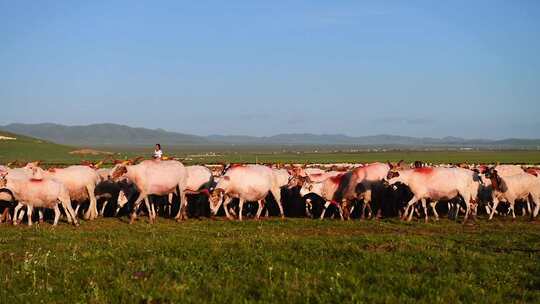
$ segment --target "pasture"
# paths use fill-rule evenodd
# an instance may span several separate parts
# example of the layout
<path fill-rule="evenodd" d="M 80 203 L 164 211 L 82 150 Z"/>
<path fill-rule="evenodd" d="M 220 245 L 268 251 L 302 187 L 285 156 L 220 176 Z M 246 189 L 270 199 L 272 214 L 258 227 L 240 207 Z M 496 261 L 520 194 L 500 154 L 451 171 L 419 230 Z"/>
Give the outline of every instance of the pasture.
<path fill-rule="evenodd" d="M 515 163 L 540 164 L 540 151 L 532 150 L 512 150 L 492 151 L 488 150 L 470 151 L 442 150 L 428 151 L 398 150 L 371 152 L 324 151 L 316 152 L 307 150 L 294 152 L 260 151 L 256 149 L 222 150 L 218 147 L 213 150 L 216 155 L 208 155 L 209 152 L 194 152 L 190 150 L 195 148 L 170 147 L 170 150 L 165 150 L 165 155 L 179 158 L 184 164 L 247 163 L 357 163 L 383 162 L 390 161 L 395 162 L 402 160 L 410 163 L 419 160 L 429 163 Z M 73 154 L 69 152 L 79 149 L 50 143 L 20 142 L 15 143 L 11 142 L 5 143 L 0 142 L 0 164 L 5 164 L 12 161 L 27 162 L 41 160 L 45 166 L 59 166 L 73 164 L 78 164 L 85 160 L 90 161 L 96 161 L 104 159 L 107 155 Z M 132 148 L 124 150 L 101 148 L 99 149 L 113 152 L 112 157 L 117 159 L 134 158 L 141 155 L 149 158 L 153 150 L 151 146 L 149 149 L 138 149 Z"/>
<path fill-rule="evenodd" d="M 530 222 L 524 216 L 512 221 L 509 217 L 498 217 L 489 223 L 483 216 L 470 226 L 444 219 L 426 224 L 416 221 L 406 223 L 394 218 L 381 220 L 351 221 L 303 219 L 228 221 L 223 218 L 198 220 L 192 219 L 178 223 L 170 219 L 158 218 L 157 224 L 149 225 L 145 216 L 130 226 L 126 217 L 83 221 L 77 229 L 62 221 L 56 228 L 47 223 L 31 227 L 0 224 L 0 299 L 1 303 L 42 302 L 84 302 L 99 303 L 122 302 L 156 303 L 201 302 L 227 303 L 264 302 L 324 303 L 335 302 L 415 303 L 481 302 L 488 303 L 523 303 L 540 302 L 540 222 Z M 262 151 L 254 148 L 216 150 L 216 156 L 178 147 L 172 147 L 166 154 L 184 159 L 185 164 L 230 162 L 245 163 L 319 163 L 418 160 L 434 163 L 540 163 L 540 152 L 520 150 L 494 151 L 396 151 L 362 152 L 330 151 Z M 75 164 L 85 160 L 97 161 L 105 156 L 70 154 L 75 148 L 22 137 L 18 142 L 0 142 L 0 162 L 43 160 L 47 166 Z M 116 159 L 150 154 L 150 149 L 113 150 Z"/>
<path fill-rule="evenodd" d="M 331 302 L 428 303 L 482 302 L 487 303 L 531 303 L 540 301 L 540 224 L 520 218 L 514 221 L 504 217 L 490 222 L 480 218 L 475 225 L 464 225 L 446 220 L 427 224 L 415 222 L 405 223 L 395 220 L 350 221 L 298 219 L 250 221 L 190 220 L 179 223 L 166 219 L 159 219 L 156 225 L 148 225 L 145 218 L 130 226 L 125 219 L 102 218 L 91 222 L 85 222 L 77 229 L 64 223 L 54 228 L 46 223 L 32 228 L 3 225 L 0 230 L 0 298 L 2 303 L 33 302 L 89 302 L 93 303 L 132 302 L 164 303 L 171 302 L 213 302 L 217 303 L 280 302 L 325 303 Z"/>
<path fill-rule="evenodd" d="M 428 151 L 411 150 L 409 149 L 381 151 L 367 151 L 366 148 L 338 146 L 328 146 L 324 147 L 304 146 L 293 147 L 289 146 L 199 146 L 191 145 L 189 146 L 180 146 L 164 147 L 165 156 L 180 158 L 186 164 L 239 163 L 356 163 L 383 162 L 390 161 L 395 162 L 402 160 L 409 162 L 421 160 L 427 163 L 517 163 L 540 164 L 540 150 L 451 150 L 442 148 Z M 92 161 L 97 161 L 106 157 L 106 155 L 76 154 L 70 153 L 81 148 L 61 145 L 29 137 L 17 135 L 1 131 L 0 135 L 11 136 L 16 136 L 18 140 L 10 141 L 0 141 L 0 164 L 5 164 L 13 161 L 26 162 L 41 160 L 47 166 L 78 164 L 85 160 Z M 112 152 L 112 157 L 119 159 L 130 158 L 141 156 L 150 157 L 154 147 L 98 147 L 97 150 Z M 351 149 L 360 149 L 352 152 Z"/>

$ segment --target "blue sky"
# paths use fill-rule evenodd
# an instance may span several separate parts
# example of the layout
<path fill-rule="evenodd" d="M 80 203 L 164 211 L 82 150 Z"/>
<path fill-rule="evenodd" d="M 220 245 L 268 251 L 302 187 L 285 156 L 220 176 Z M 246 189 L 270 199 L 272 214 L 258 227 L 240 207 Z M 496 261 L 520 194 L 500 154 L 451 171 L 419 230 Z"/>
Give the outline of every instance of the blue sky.
<path fill-rule="evenodd" d="M 540 137 L 540 1 L 161 1 L 0 1 L 0 124 L 15 122 L 54 122 L 70 125 L 109 122 L 204 135 L 217 134 L 267 135 L 302 132 L 359 135 L 388 134 L 440 137 L 450 135 L 471 138 Z"/>

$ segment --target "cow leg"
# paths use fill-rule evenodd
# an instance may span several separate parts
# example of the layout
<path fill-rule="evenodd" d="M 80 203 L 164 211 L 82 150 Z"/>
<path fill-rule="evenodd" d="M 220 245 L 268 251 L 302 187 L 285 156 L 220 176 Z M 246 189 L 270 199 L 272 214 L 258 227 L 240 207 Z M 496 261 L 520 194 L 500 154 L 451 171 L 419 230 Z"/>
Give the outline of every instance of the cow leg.
<path fill-rule="evenodd" d="M 99 216 L 103 217 L 104 216 L 104 212 L 109 200 L 106 200 L 103 204 L 103 205 L 99 213 Z"/>
<path fill-rule="evenodd" d="M 27 214 L 27 212 L 24 207 L 24 205 L 21 209 L 20 213 L 19 211 L 18 221 L 16 222 L 21 223 L 22 223 L 23 219 L 25 214 Z"/>
<path fill-rule="evenodd" d="M 148 196 L 145 196 L 144 200 L 146 208 L 147 208 L 150 225 L 151 224 L 153 223 L 153 215 L 152 210 L 150 206 L 150 202 L 149 201 Z"/>
<path fill-rule="evenodd" d="M 264 207 L 265 201 L 264 199 L 260 200 L 259 199 L 258 204 L 259 204 L 257 213 L 256 214 L 256 219 L 259 219 L 261 214 Z"/>
<path fill-rule="evenodd" d="M 372 215 L 373 211 L 371 205 L 371 200 L 368 200 L 366 204 L 368 210 L 368 214 L 367 218 L 370 219 L 372 218 Z"/>
<path fill-rule="evenodd" d="M 305 204 L 305 208 L 306 216 L 309 217 L 313 217 L 313 215 L 310 210 L 312 208 L 311 199 L 306 199 Z"/>
<path fill-rule="evenodd" d="M 439 220 L 439 216 L 436 209 L 436 204 L 437 206 L 438 201 L 434 201 L 430 203 L 430 205 L 435 216 L 437 222 Z"/>
<path fill-rule="evenodd" d="M 13 225 L 16 225 L 20 223 L 20 219 L 19 221 L 18 216 L 19 210 L 24 206 L 20 203 L 19 202 L 15 208 L 13 218 Z"/>
<path fill-rule="evenodd" d="M 489 219 L 490 221 L 493 217 L 495 213 L 497 207 L 499 203 L 499 200 L 496 198 L 493 199 L 493 204 L 490 216 L 489 215 Z"/>
<path fill-rule="evenodd" d="M 187 207 L 187 199 L 185 194 L 184 191 L 181 191 L 181 193 L 179 193 L 180 202 L 179 207 L 179 209 L 175 217 L 176 220 L 179 221 L 183 219 L 186 217 L 188 217 L 183 214 L 183 212 L 186 212 L 185 207 Z"/>
<path fill-rule="evenodd" d="M 33 222 L 32 224 L 32 219 L 33 207 L 29 205 L 27 205 L 27 212 L 28 222 L 28 226 L 32 226 Z"/>
<path fill-rule="evenodd" d="M 77 205 L 74 211 L 75 215 L 78 216 L 79 212 L 79 211 L 81 204 L 77 203 Z"/>
<path fill-rule="evenodd" d="M 87 185 L 86 187 L 88 195 L 90 202 L 89 208 L 88 209 L 84 215 L 84 218 L 90 220 L 96 219 L 98 215 L 97 206 L 97 202 L 94 193 L 95 189 L 95 185 Z"/>
<path fill-rule="evenodd" d="M 142 202 L 148 196 L 143 192 L 141 192 L 138 197 L 133 206 L 133 209 L 130 215 L 130 224 L 132 224 L 135 220 L 137 216 L 137 212 L 139 207 Z"/>
<path fill-rule="evenodd" d="M 182 192 L 180 195 L 181 200 L 182 204 L 182 215 L 181 213 L 182 219 L 188 219 L 188 210 L 187 208 L 188 202 L 186 193 Z"/>
<path fill-rule="evenodd" d="M 280 216 L 283 220 L 284 218 L 284 212 L 281 200 L 281 195 L 280 188 L 276 188 L 278 189 L 272 189 L 271 191 L 278 205 L 280 212 Z"/>
<path fill-rule="evenodd" d="M 172 192 L 168 194 L 168 212 L 167 212 L 170 217 L 171 214 L 173 199 L 174 194 Z"/>
<path fill-rule="evenodd" d="M 239 200 L 239 215 L 238 217 L 239 221 L 242 221 L 243 207 L 245 200 L 241 198 Z"/>
<path fill-rule="evenodd" d="M 228 210 L 228 206 L 231 201 L 232 201 L 232 197 L 227 196 L 224 200 L 222 204 L 227 218 L 231 220 L 233 219 L 230 214 Z"/>
<path fill-rule="evenodd" d="M 428 213 L 427 205 L 426 200 L 425 198 L 422 198 L 421 201 L 424 213 L 425 213 L 425 223 L 428 223 L 429 222 Z"/>
<path fill-rule="evenodd" d="M 354 205 L 352 205 L 350 210 L 349 211 L 349 217 L 350 219 L 352 214 L 353 214 L 355 207 L 355 203 L 352 204 Z"/>
<path fill-rule="evenodd" d="M 491 213 L 491 207 L 490 209 L 489 203 L 486 203 L 484 206 L 486 213 L 486 214 L 490 215 Z"/>
<path fill-rule="evenodd" d="M 473 197 L 468 193 L 461 195 L 465 204 L 465 209 L 466 207 L 463 223 L 464 224 L 466 223 L 470 214 L 472 214 L 472 209 L 475 204 Z"/>
<path fill-rule="evenodd" d="M 323 210 L 321 214 L 320 219 L 323 220 L 327 209 L 328 207 L 328 205 L 329 207 L 331 203 L 327 201 L 324 205 L 323 208 Z"/>
<path fill-rule="evenodd" d="M 408 214 L 408 216 L 407 221 L 409 222 L 411 221 L 414 214 L 417 213 L 415 214 L 419 217 L 418 211 L 417 209 L 416 202 L 415 205 L 412 206 Z"/>
<path fill-rule="evenodd" d="M 366 208 L 368 204 L 367 200 L 364 199 L 362 208 L 360 218 L 361 220 L 365 219 L 365 216 Z"/>
<path fill-rule="evenodd" d="M 39 223 L 43 223 L 44 221 L 43 208 L 39 208 L 38 210 L 39 218 Z"/>
<path fill-rule="evenodd" d="M 538 214 L 540 210 L 540 196 L 537 196 L 534 201 L 531 196 L 530 199 L 531 201 L 532 199 L 532 204 L 534 204 L 534 208 L 531 213 L 531 220 L 534 220 Z"/>
<path fill-rule="evenodd" d="M 59 199 L 65 211 L 67 219 L 68 219 L 68 223 L 71 223 L 76 226 L 80 226 L 79 225 L 75 211 L 73 210 L 71 202 L 68 196 L 66 197 L 60 197 Z"/>
<path fill-rule="evenodd" d="M 157 206 L 156 208 L 155 203 L 151 202 L 150 201 L 150 206 L 152 214 L 152 215 L 154 222 L 157 218 L 156 212 Z"/>
<path fill-rule="evenodd" d="M 510 210 L 508 211 L 511 211 L 513 219 L 515 219 L 516 218 L 515 213 L 514 206 L 515 208 L 515 200 L 511 201 L 508 202 L 510 206 Z"/>
<path fill-rule="evenodd" d="M 54 207 L 54 215 L 55 213 L 54 217 L 53 226 L 56 226 L 58 222 L 60 215 L 60 211 L 57 203 Z"/>
<path fill-rule="evenodd" d="M 408 214 L 409 214 L 408 222 L 409 221 L 413 220 L 412 219 L 413 210 L 411 210 L 413 205 L 417 202 L 418 199 L 414 196 L 413 197 L 409 202 L 408 202 L 402 218 L 402 219 L 406 219 Z M 410 209 L 410 213 L 409 211 Z"/>
<path fill-rule="evenodd" d="M 372 202 L 372 192 L 370 188 L 368 191 L 367 189 L 363 195 L 364 201 L 366 202 L 365 206 L 368 210 L 369 208 L 368 215 L 367 219 L 371 219 L 373 211 L 372 210 L 371 204 Z"/>
<path fill-rule="evenodd" d="M 338 209 L 340 217 L 343 222 L 344 219 L 343 212 L 342 208 L 340 204 L 336 204 L 336 206 Z"/>

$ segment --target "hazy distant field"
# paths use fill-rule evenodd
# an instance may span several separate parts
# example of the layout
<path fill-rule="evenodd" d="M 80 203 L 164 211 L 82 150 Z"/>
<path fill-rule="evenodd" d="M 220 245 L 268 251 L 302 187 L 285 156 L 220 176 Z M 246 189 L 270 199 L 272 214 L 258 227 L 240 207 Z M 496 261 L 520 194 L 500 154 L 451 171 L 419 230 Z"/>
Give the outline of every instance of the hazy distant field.
<path fill-rule="evenodd" d="M 236 303 L 251 302 L 325 303 L 334 302 L 455 303 L 459 302 L 508 303 L 540 302 L 540 225 L 521 219 L 515 221 L 499 220 L 489 223 L 483 219 L 473 226 L 466 226 L 445 220 L 437 223 L 402 223 L 396 220 L 372 221 L 350 221 L 297 219 L 236 222 L 203 220 L 191 220 L 179 223 L 159 218 L 157 224 L 149 226 L 144 218 L 132 226 L 118 219 L 102 219 L 92 222 L 83 222 L 79 230 L 61 222 L 55 229 L 46 223 L 34 228 L 0 226 L 0 299 L 2 303 L 27 302 L 100 303 L 123 302 L 135 303 L 202 302 Z"/>
<path fill-rule="evenodd" d="M 368 152 L 331 152 L 333 147 L 306 147 L 290 148 L 286 151 L 275 147 L 226 147 L 191 146 L 187 147 L 165 147 L 165 155 L 183 158 L 185 163 L 191 164 L 198 163 L 217 163 L 221 162 L 250 163 L 324 163 L 351 162 L 398 161 L 402 159 L 408 162 L 419 160 L 430 163 L 458 163 L 462 162 L 477 163 L 532 163 L 536 164 L 540 163 L 540 151 L 528 150 L 472 151 L 408 151 Z M 79 148 L 60 145 L 27 138 L 21 138 L 16 141 L 0 141 L 0 163 L 6 163 L 16 160 L 23 162 L 41 160 L 48 164 L 72 164 L 79 163 L 83 160 L 96 160 L 103 159 L 106 155 L 76 155 L 68 153 Z M 120 159 L 127 157 L 145 156 L 150 157 L 153 147 L 144 148 L 120 147 L 97 149 L 114 152 L 114 157 Z M 322 152 L 312 152 L 318 149 Z"/>

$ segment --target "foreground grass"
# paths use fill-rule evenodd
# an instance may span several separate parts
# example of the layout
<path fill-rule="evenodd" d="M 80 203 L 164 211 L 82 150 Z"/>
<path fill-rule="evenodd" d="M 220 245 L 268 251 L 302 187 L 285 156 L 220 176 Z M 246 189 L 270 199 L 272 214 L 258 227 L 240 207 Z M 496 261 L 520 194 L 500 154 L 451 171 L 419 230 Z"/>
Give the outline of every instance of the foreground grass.
<path fill-rule="evenodd" d="M 153 226 L 142 220 L 131 226 L 117 219 L 100 219 L 93 222 L 84 222 L 78 230 L 64 223 L 53 229 L 48 223 L 34 228 L 5 226 L 0 227 L 0 299 L 1 303 L 24 302 L 222 302 L 234 303 L 245 302 L 395 302 L 403 303 L 424 302 L 428 303 L 479 302 L 540 302 L 540 224 L 519 219 L 515 221 L 501 220 L 489 223 L 483 220 L 472 226 L 465 226 L 444 220 L 438 223 L 402 223 L 395 220 L 355 222 L 325 221 L 298 219 L 235 222 L 203 220 L 190 220 L 179 224 L 162 218 Z"/>

